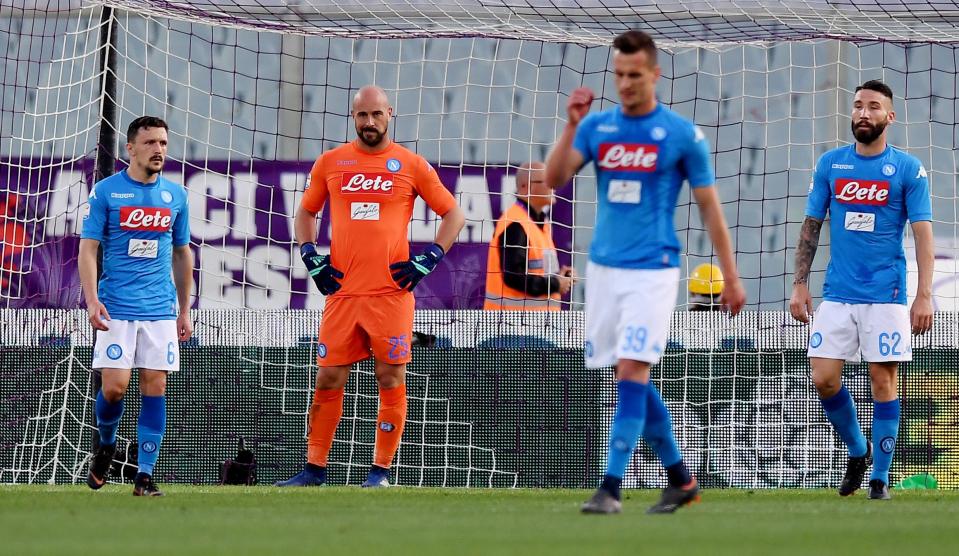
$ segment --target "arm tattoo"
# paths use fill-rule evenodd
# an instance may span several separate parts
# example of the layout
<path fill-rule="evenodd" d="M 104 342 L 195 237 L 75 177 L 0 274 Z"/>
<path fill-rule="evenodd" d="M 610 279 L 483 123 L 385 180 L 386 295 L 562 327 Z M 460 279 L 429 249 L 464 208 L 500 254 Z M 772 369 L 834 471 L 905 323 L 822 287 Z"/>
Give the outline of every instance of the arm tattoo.
<path fill-rule="evenodd" d="M 794 284 L 807 284 L 812 262 L 815 256 L 818 246 L 822 224 L 823 222 L 807 216 L 803 224 L 795 256 L 795 265 Z"/>

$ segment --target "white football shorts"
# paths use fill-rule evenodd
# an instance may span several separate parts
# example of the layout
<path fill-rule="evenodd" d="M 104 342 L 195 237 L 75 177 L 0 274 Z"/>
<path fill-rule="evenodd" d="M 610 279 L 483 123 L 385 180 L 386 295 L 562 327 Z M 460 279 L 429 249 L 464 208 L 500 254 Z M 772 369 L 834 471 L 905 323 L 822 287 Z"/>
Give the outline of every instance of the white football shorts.
<path fill-rule="evenodd" d="M 92 369 L 139 369 L 173 371 L 179 370 L 179 343 L 175 320 L 135 321 L 113 319 L 107 322 L 109 331 L 97 331 L 92 364 Z"/>
<path fill-rule="evenodd" d="M 910 361 L 912 357 L 911 340 L 911 324 L 907 306 L 899 304 L 851 304 L 829 301 L 823 301 L 816 310 L 811 326 L 808 353 L 809 357 L 835 359 L 857 362 L 861 359 L 870 362 Z"/>
<path fill-rule="evenodd" d="M 629 269 L 609 267 L 589 262 L 586 275 L 586 333 L 585 360 L 587 368 L 600 368 L 614 365 L 620 359 L 636 360 L 655 365 L 663 354 L 667 342 L 671 315 L 676 301 L 680 274 L 678 268 L 656 269 Z"/>

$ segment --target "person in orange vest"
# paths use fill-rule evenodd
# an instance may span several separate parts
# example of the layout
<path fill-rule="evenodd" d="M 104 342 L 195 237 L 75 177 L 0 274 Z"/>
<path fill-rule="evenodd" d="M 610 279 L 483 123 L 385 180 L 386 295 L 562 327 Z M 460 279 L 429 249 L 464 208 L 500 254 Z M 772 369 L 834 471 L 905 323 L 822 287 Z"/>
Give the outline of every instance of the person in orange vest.
<path fill-rule="evenodd" d="M 540 162 L 527 162 L 520 166 L 516 175 L 516 202 L 504 212 L 497 223 L 489 248 L 484 310 L 560 310 L 562 303 L 560 299 L 568 293 L 575 279 L 574 269 L 568 265 L 560 268 L 546 211 L 555 201 L 552 190 L 544 182 L 545 165 Z"/>

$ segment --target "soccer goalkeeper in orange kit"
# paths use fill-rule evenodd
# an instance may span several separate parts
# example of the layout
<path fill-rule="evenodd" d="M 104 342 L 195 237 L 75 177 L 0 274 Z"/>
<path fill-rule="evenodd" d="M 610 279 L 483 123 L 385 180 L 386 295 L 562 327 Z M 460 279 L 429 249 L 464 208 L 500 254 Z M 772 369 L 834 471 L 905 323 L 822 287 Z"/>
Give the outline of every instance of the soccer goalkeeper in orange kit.
<path fill-rule="evenodd" d="M 353 363 L 375 356 L 374 370 L 380 393 L 376 429 L 374 461 L 363 487 L 389 487 L 389 468 L 398 448 L 406 419 L 407 406 L 405 372 L 410 355 L 414 308 L 413 288 L 438 265 L 465 223 L 463 212 L 427 161 L 391 140 L 387 133 L 393 110 L 386 93 L 379 87 L 365 86 L 354 95 L 352 112 L 358 139 L 321 155 L 312 167 L 309 184 L 294 219 L 295 232 L 302 258 L 320 292 L 328 296 L 319 332 L 317 385 L 309 412 L 307 465 L 300 473 L 276 486 L 315 486 L 325 484 L 327 459 L 342 412 L 344 389 Z M 434 243 L 420 254 L 410 257 L 407 232 L 416 196 L 422 196 L 430 208 L 443 218 Z M 317 216 L 329 199 L 332 230 L 330 255 L 318 255 L 314 243 L 317 233 Z"/>

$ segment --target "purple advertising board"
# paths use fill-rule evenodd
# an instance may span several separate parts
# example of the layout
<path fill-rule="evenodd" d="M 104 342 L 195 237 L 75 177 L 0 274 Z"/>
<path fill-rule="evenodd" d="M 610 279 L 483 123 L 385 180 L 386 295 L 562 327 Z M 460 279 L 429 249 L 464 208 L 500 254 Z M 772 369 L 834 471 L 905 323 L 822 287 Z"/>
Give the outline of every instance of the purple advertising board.
<path fill-rule="evenodd" d="M 196 308 L 302 309 L 323 307 L 322 296 L 311 285 L 296 252 L 291 218 L 299 203 L 312 161 L 246 161 L 168 161 L 163 174 L 169 179 L 185 185 L 189 193 L 192 244 L 196 257 Z M 80 229 L 95 166 L 90 158 L 70 161 L 40 159 L 18 160 L 0 159 L 0 285 L 3 307 L 74 308 L 82 305 L 76 263 Z M 513 202 L 513 166 L 441 166 L 435 166 L 443 183 L 450 189 L 466 214 L 467 225 L 440 266 L 416 288 L 417 308 L 481 308 L 485 286 L 488 246 L 499 215 Z M 572 203 L 560 197 L 553 209 L 553 233 L 561 264 L 569 264 L 572 241 Z M 438 217 L 419 199 L 414 209 L 408 235 L 413 253 L 431 243 L 438 225 Z M 323 250 L 329 247 L 329 214 L 325 209 L 319 227 L 318 247 Z"/>

